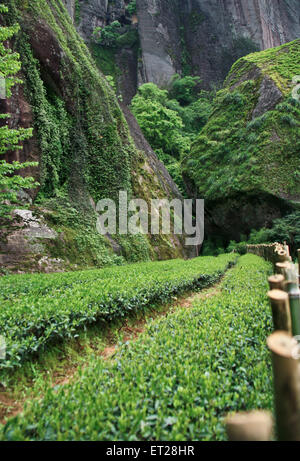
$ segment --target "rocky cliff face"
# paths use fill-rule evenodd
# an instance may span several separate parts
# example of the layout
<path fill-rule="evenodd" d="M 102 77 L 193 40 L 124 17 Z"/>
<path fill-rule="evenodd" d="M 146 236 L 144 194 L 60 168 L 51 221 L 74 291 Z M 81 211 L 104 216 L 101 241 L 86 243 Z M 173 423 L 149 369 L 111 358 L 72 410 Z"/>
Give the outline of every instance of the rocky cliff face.
<path fill-rule="evenodd" d="M 200 75 L 206 87 L 212 83 L 221 82 L 237 58 L 257 49 L 262 50 L 280 45 L 300 37 L 300 2 L 296 0 L 158 0 L 138 0 L 139 31 L 141 43 L 143 66 L 143 81 L 152 81 L 160 85 L 168 81 L 174 73 L 190 73 Z"/>
<path fill-rule="evenodd" d="M 99 67 L 105 75 L 112 75 L 119 92 L 122 96 L 125 103 L 128 104 L 136 92 L 138 81 L 138 55 L 139 43 L 137 31 L 136 18 L 131 16 L 126 8 L 131 0 L 78 0 L 75 10 L 75 16 L 74 21 L 78 31 L 88 45 Z M 124 39 L 119 46 L 105 49 L 95 44 L 93 37 L 93 32 L 96 27 L 104 27 L 115 21 L 119 21 L 121 25 L 120 32 Z"/>
<path fill-rule="evenodd" d="M 138 84 L 151 81 L 161 86 L 167 85 L 174 73 L 199 75 L 203 81 L 203 86 L 207 88 L 214 84 L 223 82 L 232 64 L 240 57 L 254 51 L 275 47 L 300 37 L 300 2 L 296 0 L 137 0 L 137 16 L 133 24 L 138 24 L 140 48 L 138 52 L 130 46 L 119 49 L 110 57 L 117 69 L 120 91 L 128 104 L 136 90 Z M 93 31 L 98 26 L 102 27 L 117 19 L 123 25 L 129 25 L 132 19 L 126 10 L 130 0 L 77 0 L 77 28 L 86 42 L 90 44 Z M 75 0 L 64 0 L 74 18 Z M 100 59 L 99 66 L 106 68 L 107 55 L 104 61 Z"/>
<path fill-rule="evenodd" d="M 126 5 L 130 2 L 123 0 L 117 0 L 113 2 L 106 0 L 88 0 L 86 1 L 79 1 L 80 9 L 80 16 L 78 22 L 78 30 L 85 40 L 85 41 L 89 42 L 95 27 L 104 26 L 118 19 L 122 23 L 131 23 L 129 16 L 126 15 Z"/>
<path fill-rule="evenodd" d="M 126 104 L 134 94 L 138 83 L 150 81 L 165 85 L 175 72 L 201 75 L 206 86 L 223 80 L 227 70 L 236 58 L 254 48 L 264 49 L 300 36 L 299 1 L 293 0 L 137 0 L 137 17 L 128 14 L 129 0 L 37 0 L 33 2 L 5 0 L 10 9 L 9 21 L 21 23 L 22 31 L 12 45 L 21 54 L 23 86 L 17 86 L 11 99 L 1 103 L 1 112 L 11 112 L 10 127 L 34 127 L 34 137 L 24 143 L 23 150 L 8 154 L 7 160 L 39 160 L 40 168 L 25 172 L 35 176 L 42 186 L 30 196 L 23 194 L 24 201 L 40 200 L 31 206 L 30 216 L 18 211 L 13 226 L 2 231 L 0 242 L 0 263 L 7 267 L 52 270 L 66 267 L 100 265 L 114 261 L 115 254 L 131 261 L 150 257 L 160 259 L 189 254 L 176 236 L 145 238 L 100 238 L 95 232 L 94 207 L 99 198 L 116 196 L 120 189 L 144 199 L 179 196 L 176 186 L 143 137 L 133 117 L 125 106 L 122 111 L 113 91 L 96 67 L 84 43 L 88 42 L 101 69 L 107 74 L 112 67 Z M 293 207 L 293 201 L 299 201 L 299 110 L 290 100 L 291 78 L 299 73 L 299 41 L 271 53 L 240 61 L 228 78 L 224 91 L 216 102 L 216 111 L 193 148 L 185 174 L 192 192 L 208 198 L 209 230 L 238 238 L 240 233 L 267 224 Z M 92 46 L 91 36 L 95 27 L 108 25 L 115 20 L 120 21 L 123 36 L 119 47 L 112 51 Z M 140 49 L 136 40 L 128 39 L 127 32 L 136 32 L 138 22 Z M 77 26 L 83 39 L 78 34 L 73 25 Z"/>
<path fill-rule="evenodd" d="M 83 41 L 77 33 L 61 1 L 38 0 L 29 4 L 8 0 L 4 2 L 10 7 L 8 20 L 21 25 L 21 31 L 11 45 L 21 55 L 23 86 L 15 86 L 12 98 L 4 103 L 1 109 L 12 114 L 10 121 L 11 127 L 34 126 L 34 137 L 24 144 L 24 150 L 9 153 L 7 160 L 39 160 L 39 169 L 30 171 L 38 180 L 41 186 L 30 197 L 24 196 L 28 206 L 34 199 L 29 215 L 18 210 L 13 224 L 1 229 L 0 248 L 0 264 L 8 269 L 47 270 L 77 266 L 81 267 L 118 262 L 121 256 L 129 261 L 151 258 L 156 259 L 170 258 L 187 254 L 180 239 L 175 236 L 155 236 L 149 239 L 143 236 L 117 236 L 102 237 L 96 232 L 94 206 L 100 198 L 118 199 L 119 190 L 127 191 L 128 195 L 143 198 L 149 203 L 151 198 L 175 197 L 180 195 L 174 183 L 138 130 L 127 110 L 126 115 L 130 125 L 130 130 L 112 89 L 96 67 Z M 68 2 L 72 12 L 74 3 Z"/>

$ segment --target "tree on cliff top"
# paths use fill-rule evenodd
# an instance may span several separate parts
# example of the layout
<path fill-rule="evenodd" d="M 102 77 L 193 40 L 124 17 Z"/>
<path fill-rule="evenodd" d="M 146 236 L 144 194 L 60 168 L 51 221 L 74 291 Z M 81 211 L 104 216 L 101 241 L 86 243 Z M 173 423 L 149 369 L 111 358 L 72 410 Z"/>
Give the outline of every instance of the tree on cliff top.
<path fill-rule="evenodd" d="M 34 162 L 29 162 L 21 163 L 17 161 L 9 163 L 4 160 L 0 160 L 0 217 L 9 217 L 10 212 L 13 208 L 13 204 L 17 204 L 17 193 L 22 189 L 28 189 L 37 185 L 32 177 L 28 177 L 24 178 L 13 173 L 24 168 L 38 165 Z M 16 34 L 19 29 L 17 25 L 9 27 L 0 27 L 0 68 L 1 98 L 4 99 L 11 97 L 11 88 L 16 84 L 22 82 L 16 76 L 21 67 L 18 54 L 13 52 L 6 46 L 6 42 Z M 0 114 L 0 121 L 2 126 L 0 126 L 0 155 L 4 155 L 7 151 L 13 151 L 17 149 L 22 149 L 21 142 L 32 136 L 32 129 L 12 129 L 8 127 L 9 114 Z M 0 5 L 0 13 L 5 13 L 9 10 L 4 5 Z"/>

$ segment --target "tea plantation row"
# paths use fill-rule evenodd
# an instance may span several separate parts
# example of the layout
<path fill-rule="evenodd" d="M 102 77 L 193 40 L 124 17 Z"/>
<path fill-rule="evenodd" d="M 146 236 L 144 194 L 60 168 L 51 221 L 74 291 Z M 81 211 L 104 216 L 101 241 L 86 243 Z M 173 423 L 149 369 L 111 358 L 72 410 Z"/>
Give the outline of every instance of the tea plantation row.
<path fill-rule="evenodd" d="M 13 368 L 22 364 L 24 360 L 54 340 L 74 337 L 79 329 L 97 321 L 109 321 L 126 316 L 130 312 L 141 310 L 154 304 L 166 301 L 174 295 L 190 289 L 203 288 L 217 281 L 227 268 L 236 259 L 236 255 L 224 255 L 217 258 L 207 257 L 187 261 L 177 260 L 165 262 L 137 264 L 94 271 L 46 275 L 23 275 L 0 278 L 0 335 L 4 336 L 7 344 L 6 360 L 0 360 L 0 368 Z"/>
<path fill-rule="evenodd" d="M 183 308 L 149 323 L 147 330 L 137 341 L 124 344 L 111 363 L 96 357 L 73 384 L 48 390 L 42 401 L 36 401 L 26 408 L 24 415 L 9 421 L 2 431 L 0 438 L 7 440 L 130 440 L 224 440 L 225 434 L 222 419 L 228 412 L 272 407 L 272 374 L 269 353 L 266 346 L 266 338 L 271 330 L 272 322 L 266 294 L 267 288 L 267 276 L 270 271 L 270 264 L 254 255 L 247 255 L 240 258 L 236 267 L 228 272 L 222 283 L 220 292 L 205 300 L 198 299 L 190 309 Z"/>

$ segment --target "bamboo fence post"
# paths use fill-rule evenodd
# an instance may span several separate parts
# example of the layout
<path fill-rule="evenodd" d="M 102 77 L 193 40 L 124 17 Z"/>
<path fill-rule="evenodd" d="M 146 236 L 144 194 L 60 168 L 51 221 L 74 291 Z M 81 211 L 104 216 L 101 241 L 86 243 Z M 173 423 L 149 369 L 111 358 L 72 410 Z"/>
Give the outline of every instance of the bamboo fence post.
<path fill-rule="evenodd" d="M 255 411 L 248 413 L 238 413 L 234 415 L 226 417 L 226 430 L 229 441 L 270 441 L 272 437 L 273 421 L 272 416 L 269 412 L 261 411 Z"/>
<path fill-rule="evenodd" d="M 274 333 L 268 338 L 267 343 L 272 355 L 273 372 L 274 376 L 275 404 L 277 435 L 278 441 L 300 441 L 300 381 L 299 364 L 294 354 L 295 348 L 298 350 L 296 341 L 288 333 L 279 331 Z"/>
<path fill-rule="evenodd" d="M 286 283 L 286 287 L 289 298 L 290 312 L 291 313 L 292 331 L 293 336 L 300 336 L 300 292 L 298 282 L 298 280 L 294 281 L 287 281 Z"/>
<path fill-rule="evenodd" d="M 283 290 L 284 288 L 284 277 L 282 274 L 278 274 L 276 275 L 270 276 L 268 280 L 269 282 L 270 290 Z"/>
<path fill-rule="evenodd" d="M 277 252 L 277 259 L 280 264 L 280 262 L 282 263 L 288 261 L 289 263 L 290 259 L 290 258 L 286 252 L 282 249 Z"/>
<path fill-rule="evenodd" d="M 281 274 L 285 276 L 285 272 L 288 268 L 290 264 L 289 262 L 285 261 L 286 262 L 282 262 L 276 263 L 276 272 L 277 274 Z"/>
<path fill-rule="evenodd" d="M 276 289 L 268 292 L 269 297 L 272 310 L 273 323 L 274 327 L 274 331 L 280 330 L 290 333 L 292 332 L 292 325 L 290 312 L 289 305 L 289 297 L 287 293 L 281 290 L 276 290 Z"/>

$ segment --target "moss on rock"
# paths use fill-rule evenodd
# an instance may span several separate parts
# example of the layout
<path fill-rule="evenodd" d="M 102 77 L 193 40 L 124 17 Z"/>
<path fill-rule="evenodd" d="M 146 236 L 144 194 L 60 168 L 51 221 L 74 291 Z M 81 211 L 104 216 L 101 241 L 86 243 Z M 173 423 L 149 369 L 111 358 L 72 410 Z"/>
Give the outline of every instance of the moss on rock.
<path fill-rule="evenodd" d="M 288 201 L 300 201 L 300 182 L 299 178 L 300 162 L 300 102 L 292 97 L 294 75 L 300 75 L 300 39 L 289 44 L 259 53 L 254 53 L 240 59 L 233 67 L 222 90 L 218 93 L 214 103 L 214 111 L 200 135 L 193 145 L 191 153 L 184 161 L 185 174 L 192 178 L 197 188 L 198 194 L 209 202 L 224 202 L 231 197 L 235 197 L 235 202 L 239 195 L 260 196 L 264 195 Z M 241 211 L 240 220 L 244 221 L 242 211 Z"/>
<path fill-rule="evenodd" d="M 270 225 L 273 219 L 280 217 L 293 208 L 293 202 L 298 202 L 300 198 L 300 102 L 291 96 L 294 87 L 293 78 L 300 73 L 300 39 L 280 47 L 249 55 L 240 59 L 233 67 L 226 80 L 223 88 L 216 96 L 213 112 L 208 122 L 193 145 L 190 155 L 185 158 L 183 164 L 184 174 L 193 180 L 199 196 L 204 197 L 211 219 L 212 227 L 208 224 L 207 228 L 222 235 L 226 227 L 226 236 L 238 238 L 237 234 L 250 232 L 251 228 Z M 259 212 L 259 208 L 264 209 L 264 216 Z"/>
<path fill-rule="evenodd" d="M 135 195 L 146 199 L 149 195 L 148 190 L 144 191 L 142 196 L 138 195 L 141 191 L 134 189 L 133 174 L 136 170 L 137 158 L 141 154 L 146 162 L 146 153 L 139 153 L 130 134 L 128 126 L 113 90 L 97 67 L 84 41 L 77 33 L 62 0 L 37 0 L 33 2 L 17 0 L 3 0 L 9 6 L 9 22 L 19 22 L 22 28 L 13 46 L 21 55 L 25 94 L 31 108 L 35 135 L 40 157 L 40 190 L 35 202 L 38 212 L 48 209 L 47 219 L 59 233 L 57 241 L 45 245 L 45 256 L 65 258 L 66 264 L 77 264 L 81 267 L 94 265 L 101 266 L 111 263 L 118 264 L 125 260 L 134 261 L 149 259 L 155 253 L 145 236 L 112 237 L 113 243 L 97 234 L 95 214 L 92 204 L 103 198 L 118 199 L 119 190 L 127 191 L 129 198 Z M 147 181 L 147 188 L 157 190 L 155 175 Z M 176 245 L 168 253 L 168 257 L 178 257 Z M 114 256 L 113 249 L 120 247 L 121 256 Z M 75 223 L 71 220 L 73 211 L 77 213 Z M 14 95 L 17 101 L 18 91 Z M 168 237 L 170 246 L 172 237 Z"/>

